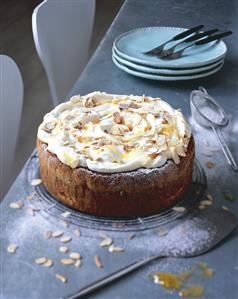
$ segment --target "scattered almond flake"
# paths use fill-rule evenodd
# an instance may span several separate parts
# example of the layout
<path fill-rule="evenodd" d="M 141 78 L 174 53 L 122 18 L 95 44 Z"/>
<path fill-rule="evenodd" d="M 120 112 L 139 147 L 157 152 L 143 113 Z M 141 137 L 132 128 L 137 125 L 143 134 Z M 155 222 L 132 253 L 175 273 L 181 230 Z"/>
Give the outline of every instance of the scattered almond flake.
<path fill-rule="evenodd" d="M 76 260 L 80 259 L 81 257 L 81 255 L 79 253 L 75 252 L 71 252 L 69 255 L 70 258 Z"/>
<path fill-rule="evenodd" d="M 79 229 L 75 229 L 74 231 L 74 235 L 78 237 L 82 236 L 81 235 L 81 231 Z"/>
<path fill-rule="evenodd" d="M 128 236 L 128 240 L 133 240 L 135 238 L 135 234 L 131 234 Z"/>
<path fill-rule="evenodd" d="M 233 201 L 234 199 L 234 198 L 233 194 L 229 191 L 226 191 L 222 194 L 224 194 L 225 199 L 229 201 Z"/>
<path fill-rule="evenodd" d="M 198 208 L 201 210 L 205 209 L 209 206 L 202 205 L 199 205 Z"/>
<path fill-rule="evenodd" d="M 103 247 L 109 247 L 112 243 L 113 242 L 111 238 L 108 237 L 104 239 L 100 242 L 100 246 Z"/>
<path fill-rule="evenodd" d="M 34 186 L 40 185 L 42 182 L 43 181 L 39 178 L 35 178 L 37 179 L 33 179 L 31 182 L 31 185 Z"/>
<path fill-rule="evenodd" d="M 47 240 L 51 238 L 52 236 L 52 231 L 46 231 L 44 234 L 44 239 Z"/>
<path fill-rule="evenodd" d="M 61 282 L 66 283 L 67 282 L 67 278 L 64 276 L 60 274 L 55 274 L 56 278 L 60 280 Z"/>
<path fill-rule="evenodd" d="M 96 254 L 94 258 L 95 264 L 98 268 L 103 268 L 103 265 L 99 256 L 97 255 Z"/>
<path fill-rule="evenodd" d="M 46 263 L 47 259 L 44 257 L 39 258 L 35 259 L 35 263 L 39 265 L 41 265 L 45 263 Z"/>
<path fill-rule="evenodd" d="M 213 162 L 209 161 L 206 163 L 207 168 L 211 169 L 215 167 L 215 164 Z"/>
<path fill-rule="evenodd" d="M 75 261 L 74 266 L 78 268 L 82 265 L 82 261 L 79 259 Z"/>
<path fill-rule="evenodd" d="M 33 199 L 34 195 L 32 194 L 31 194 L 27 196 L 27 199 L 31 201 Z"/>
<path fill-rule="evenodd" d="M 212 195 L 208 194 L 206 196 L 207 200 L 213 201 L 213 199 Z"/>
<path fill-rule="evenodd" d="M 181 206 L 175 206 L 177 207 L 173 207 L 172 209 L 177 212 L 182 213 L 184 213 L 186 210 L 186 208 Z"/>
<path fill-rule="evenodd" d="M 209 206 L 213 204 L 213 202 L 209 200 L 203 200 L 199 203 L 202 205 Z"/>
<path fill-rule="evenodd" d="M 67 253 L 69 250 L 69 248 L 65 246 L 61 246 L 60 248 L 59 246 L 59 252 L 63 253 Z"/>
<path fill-rule="evenodd" d="M 65 259 L 61 259 L 60 263 L 61 261 L 61 264 L 66 265 L 73 265 L 75 262 L 76 261 L 70 258 L 63 258 Z"/>
<path fill-rule="evenodd" d="M 160 228 L 158 232 L 159 236 L 162 237 L 168 234 L 168 231 L 164 228 Z"/>
<path fill-rule="evenodd" d="M 56 231 L 52 233 L 52 237 L 55 238 L 61 237 L 64 233 L 63 231 Z"/>
<path fill-rule="evenodd" d="M 70 227 L 69 226 L 68 222 L 64 221 L 65 220 L 60 220 L 60 223 L 66 228 Z"/>
<path fill-rule="evenodd" d="M 116 124 L 122 124 L 123 123 L 123 119 L 119 112 L 114 112 L 113 115 L 113 119 Z"/>
<path fill-rule="evenodd" d="M 27 214 L 31 216 L 35 216 L 35 212 L 33 208 L 32 207 L 28 207 L 26 210 Z"/>
<path fill-rule="evenodd" d="M 68 211 L 65 212 L 60 215 L 65 218 L 66 218 L 70 216 L 72 214 Z"/>
<path fill-rule="evenodd" d="M 108 251 L 111 252 L 117 252 L 115 253 L 120 252 L 124 252 L 125 251 L 124 248 L 118 247 L 112 244 L 112 245 L 109 246 Z"/>
<path fill-rule="evenodd" d="M 14 254 L 16 251 L 18 247 L 18 245 L 14 244 L 9 244 L 7 248 L 8 253 L 10 253 Z"/>
<path fill-rule="evenodd" d="M 67 243 L 71 241 L 73 239 L 69 236 L 65 236 L 63 237 L 59 240 L 63 243 Z"/>
<path fill-rule="evenodd" d="M 24 206 L 24 202 L 22 200 L 18 200 L 18 201 L 10 203 L 9 207 L 13 209 L 20 209 Z"/>
<path fill-rule="evenodd" d="M 54 266 L 53 265 L 53 261 L 51 259 L 47 259 L 45 263 L 44 262 L 43 266 L 48 267 Z"/>
<path fill-rule="evenodd" d="M 230 211 L 229 208 L 223 205 L 222 208 L 223 210 L 229 212 Z"/>

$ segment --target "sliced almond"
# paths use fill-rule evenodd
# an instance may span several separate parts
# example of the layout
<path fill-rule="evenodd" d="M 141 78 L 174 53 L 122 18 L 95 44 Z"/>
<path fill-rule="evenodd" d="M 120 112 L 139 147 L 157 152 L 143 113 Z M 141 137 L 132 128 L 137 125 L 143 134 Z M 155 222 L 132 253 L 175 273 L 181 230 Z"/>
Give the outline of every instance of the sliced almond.
<path fill-rule="evenodd" d="M 65 218 L 66 218 L 70 216 L 72 214 L 68 211 L 65 212 L 60 215 Z"/>
<path fill-rule="evenodd" d="M 55 275 L 57 279 L 64 283 L 68 282 L 67 281 L 67 278 L 64 276 L 60 274 L 57 274 Z"/>
<path fill-rule="evenodd" d="M 202 205 L 199 205 L 198 208 L 201 210 L 205 209 L 209 206 Z"/>
<path fill-rule="evenodd" d="M 46 263 L 47 259 L 44 257 L 39 258 L 35 259 L 35 263 L 39 265 L 41 265 L 45 263 Z"/>
<path fill-rule="evenodd" d="M 31 194 L 27 196 L 27 199 L 31 201 L 33 199 L 34 195 L 32 194 Z"/>
<path fill-rule="evenodd" d="M 103 268 L 103 265 L 99 256 L 97 255 L 96 254 L 94 258 L 95 264 L 98 268 Z"/>
<path fill-rule="evenodd" d="M 18 245 L 14 244 L 9 244 L 7 248 L 8 253 L 10 253 L 14 254 L 16 251 L 18 247 Z"/>
<path fill-rule="evenodd" d="M 24 206 L 24 202 L 22 200 L 18 200 L 18 201 L 10 203 L 9 207 L 13 209 L 20 209 Z"/>
<path fill-rule="evenodd" d="M 53 265 L 53 261 L 51 259 L 47 259 L 45 263 L 42 265 L 46 267 L 51 267 Z"/>
<path fill-rule="evenodd" d="M 69 248 L 65 246 L 61 246 L 60 248 L 59 246 L 59 252 L 63 253 L 67 253 L 69 250 Z"/>
<path fill-rule="evenodd" d="M 207 168 L 210 169 L 214 168 L 215 166 L 215 164 L 213 162 L 209 161 L 206 163 Z"/>
<path fill-rule="evenodd" d="M 223 210 L 229 212 L 230 211 L 229 208 L 223 205 L 222 208 Z"/>
<path fill-rule="evenodd" d="M 79 253 L 75 252 L 71 252 L 69 255 L 70 258 L 76 260 L 80 259 L 81 257 L 81 255 Z"/>
<path fill-rule="evenodd" d="M 44 234 L 44 239 L 47 240 L 51 238 L 52 236 L 52 231 L 46 231 Z"/>
<path fill-rule="evenodd" d="M 69 236 L 65 236 L 63 237 L 59 240 L 63 243 L 67 243 L 71 241 L 73 239 Z"/>
<path fill-rule="evenodd" d="M 64 258 L 66 259 L 61 259 L 60 263 L 61 261 L 61 264 L 66 265 L 73 265 L 75 262 L 76 261 L 70 258 Z"/>
<path fill-rule="evenodd" d="M 212 195 L 208 194 L 206 196 L 207 200 L 213 201 L 213 199 Z"/>
<path fill-rule="evenodd" d="M 112 243 L 113 242 L 111 238 L 108 237 L 104 239 L 100 242 L 100 246 L 103 247 L 109 247 Z"/>
<path fill-rule="evenodd" d="M 82 265 L 82 261 L 79 259 L 75 261 L 74 266 L 78 268 Z"/>
<path fill-rule="evenodd" d="M 65 233 L 62 231 L 56 231 L 52 233 L 52 237 L 56 238 L 60 237 Z"/>
<path fill-rule="evenodd" d="M 119 253 L 120 252 L 124 252 L 125 251 L 124 248 L 118 247 L 112 244 L 112 245 L 109 246 L 108 251 L 111 252 Z"/>
<path fill-rule="evenodd" d="M 202 205 L 209 206 L 213 204 L 212 201 L 208 200 L 203 200 L 199 203 Z"/>
<path fill-rule="evenodd" d="M 37 179 L 33 179 L 31 182 L 31 185 L 34 186 L 40 185 L 42 182 L 43 181 L 39 178 L 35 178 Z"/>
<path fill-rule="evenodd" d="M 162 237 L 168 234 L 168 231 L 166 229 L 162 228 L 160 228 L 158 232 L 159 236 Z"/>
<path fill-rule="evenodd" d="M 172 209 L 177 212 L 180 213 L 184 213 L 186 210 L 186 208 L 181 206 L 175 206 L 177 207 L 173 207 Z"/>
<path fill-rule="evenodd" d="M 79 229 L 75 229 L 74 231 L 74 235 L 78 237 L 82 236 L 81 235 L 81 231 Z"/>

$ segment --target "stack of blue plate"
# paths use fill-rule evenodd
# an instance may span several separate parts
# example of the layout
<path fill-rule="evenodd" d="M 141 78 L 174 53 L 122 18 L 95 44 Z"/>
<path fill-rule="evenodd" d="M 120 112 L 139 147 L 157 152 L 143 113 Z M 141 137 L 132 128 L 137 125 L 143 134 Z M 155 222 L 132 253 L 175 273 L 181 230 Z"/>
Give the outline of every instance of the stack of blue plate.
<path fill-rule="evenodd" d="M 195 79 L 211 75 L 215 73 L 222 68 L 227 50 L 225 43 L 222 41 L 215 41 L 204 45 L 191 47 L 192 48 L 187 49 L 181 57 L 177 59 L 163 59 L 158 56 L 146 55 L 143 53 L 156 47 L 172 38 L 176 35 L 187 29 L 183 28 L 165 27 L 147 27 L 133 30 L 119 36 L 113 43 L 112 58 L 115 65 L 129 74 L 148 79 L 171 81 Z M 179 41 L 168 43 L 165 49 L 172 47 L 172 46 Z"/>

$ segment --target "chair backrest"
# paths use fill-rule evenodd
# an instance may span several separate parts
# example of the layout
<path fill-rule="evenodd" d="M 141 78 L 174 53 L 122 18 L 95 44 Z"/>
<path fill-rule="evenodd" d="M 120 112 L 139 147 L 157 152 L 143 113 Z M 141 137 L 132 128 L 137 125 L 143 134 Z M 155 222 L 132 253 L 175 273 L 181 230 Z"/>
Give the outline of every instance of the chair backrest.
<path fill-rule="evenodd" d="M 16 145 L 20 123 L 23 100 L 23 83 L 21 74 L 15 62 L 9 57 L 4 55 L 0 55 L 0 200 L 2 199 L 9 187 L 12 181 L 12 168 L 13 164 Z"/>
<path fill-rule="evenodd" d="M 45 0 L 38 6 L 35 9 L 32 16 L 32 25 L 33 35 L 37 51 L 47 74 L 54 105 L 62 102 L 73 86 L 87 62 L 95 11 L 95 0 L 69 0 L 65 1 Z"/>

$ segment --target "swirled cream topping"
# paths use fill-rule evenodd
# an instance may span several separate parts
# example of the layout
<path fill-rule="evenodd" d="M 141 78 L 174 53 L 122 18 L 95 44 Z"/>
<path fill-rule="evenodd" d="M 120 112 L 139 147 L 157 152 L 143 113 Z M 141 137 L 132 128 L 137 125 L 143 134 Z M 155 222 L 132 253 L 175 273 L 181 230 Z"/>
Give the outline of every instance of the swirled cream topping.
<path fill-rule="evenodd" d="M 73 168 L 81 166 L 86 167 L 94 171 L 106 173 L 112 173 L 129 171 L 141 168 L 153 168 L 160 167 L 166 163 L 167 159 L 173 159 L 174 163 L 178 164 L 181 156 L 185 156 L 191 133 L 188 124 L 185 119 L 180 110 L 175 110 L 167 103 L 158 98 L 139 96 L 115 95 L 98 92 L 94 92 L 84 96 L 77 95 L 72 97 L 69 101 L 59 105 L 49 113 L 44 116 L 43 123 L 39 126 L 38 133 L 38 138 L 48 145 L 47 150 L 56 155 L 61 162 Z"/>

